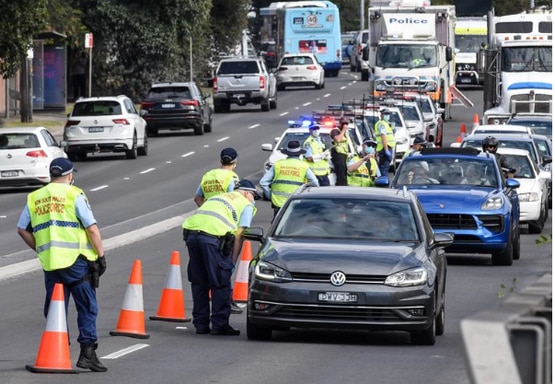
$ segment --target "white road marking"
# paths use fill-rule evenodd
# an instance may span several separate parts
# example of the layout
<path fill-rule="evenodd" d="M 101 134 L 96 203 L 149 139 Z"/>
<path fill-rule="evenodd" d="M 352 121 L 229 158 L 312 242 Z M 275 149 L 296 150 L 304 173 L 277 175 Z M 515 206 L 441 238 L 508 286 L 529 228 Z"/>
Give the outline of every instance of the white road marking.
<path fill-rule="evenodd" d="M 346 87 L 347 86 L 344 86 L 340 87 L 340 90 L 344 90 Z"/>
<path fill-rule="evenodd" d="M 5 215 L 0 215 L 0 218 L 7 218 L 7 216 Z"/>
<path fill-rule="evenodd" d="M 288 114 L 290 112 L 284 112 L 280 114 L 280 116 L 284 116 Z"/>
<path fill-rule="evenodd" d="M 140 174 L 145 174 L 153 171 L 157 168 L 151 168 L 147 169 L 143 171 L 140 172 Z"/>
<path fill-rule="evenodd" d="M 93 192 L 98 191 L 103 189 L 108 188 L 108 185 L 103 185 L 101 186 L 100 186 L 90 190 L 91 191 Z"/>
<path fill-rule="evenodd" d="M 230 138 L 228 137 L 223 137 L 223 138 L 216 140 L 219 142 L 225 141 L 226 140 Z"/>
<path fill-rule="evenodd" d="M 190 153 L 182 154 L 184 155 L 180 156 L 184 158 L 192 155 L 196 152 L 188 152 Z"/>
<path fill-rule="evenodd" d="M 124 177 L 124 180 L 130 180 L 130 177 Z"/>
<path fill-rule="evenodd" d="M 150 346 L 147 344 L 136 344 L 134 345 L 129 347 L 102 357 L 100 358 L 107 359 L 116 359 L 118 358 L 147 347 Z"/>
<path fill-rule="evenodd" d="M 250 126 L 249 125 L 248 129 L 252 129 L 256 128 L 260 126 L 260 124 L 254 124 Z"/>
<path fill-rule="evenodd" d="M 326 94 L 322 97 L 326 98 L 332 95 L 330 94 Z"/>
<path fill-rule="evenodd" d="M 301 105 L 306 106 L 313 104 L 312 103 L 312 102 L 307 102 Z"/>

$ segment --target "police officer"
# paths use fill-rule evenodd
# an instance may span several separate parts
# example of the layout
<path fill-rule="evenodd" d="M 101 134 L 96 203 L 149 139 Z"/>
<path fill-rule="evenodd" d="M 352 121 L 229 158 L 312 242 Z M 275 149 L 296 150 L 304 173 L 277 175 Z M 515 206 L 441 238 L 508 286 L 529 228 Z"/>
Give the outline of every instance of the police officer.
<path fill-rule="evenodd" d="M 248 180 L 242 180 L 237 183 L 237 190 L 220 194 L 210 198 L 182 223 L 183 235 L 189 253 L 188 278 L 191 283 L 193 302 L 193 322 L 197 334 L 206 334 L 230 336 L 240 335 L 240 331 L 230 326 L 229 321 L 231 310 L 231 278 L 234 267 L 240 253 L 243 241 L 241 234 L 244 228 L 249 227 L 256 210 L 254 203 L 260 196 L 254 184 Z"/>
<path fill-rule="evenodd" d="M 381 175 L 375 157 L 375 149 L 378 143 L 373 139 L 367 138 L 363 140 L 362 147 L 362 154 L 350 156 L 347 165 L 348 174 L 347 179 L 349 187 L 350 186 L 370 187 L 375 185 L 374 180 Z"/>
<path fill-rule="evenodd" d="M 390 165 L 393 158 L 395 145 L 395 134 L 389 122 L 391 112 L 387 109 L 383 107 L 380 111 L 380 119 L 374 124 L 374 130 L 378 143 L 376 149 L 378 156 L 378 166 L 382 175 L 388 175 Z"/>
<path fill-rule="evenodd" d="M 314 124 L 309 127 L 310 136 L 305 141 L 303 145 L 306 152 L 304 156 L 305 160 L 308 162 L 311 169 L 317 178 L 320 186 L 329 186 L 330 184 L 329 178 L 330 168 L 329 160 L 331 157 L 329 150 L 326 150 L 325 145 L 320 136 L 320 126 Z"/>
<path fill-rule="evenodd" d="M 98 312 L 98 307 L 95 287 L 97 280 L 106 270 L 106 261 L 100 232 L 84 192 L 73 184 L 73 163 L 65 158 L 56 158 L 49 165 L 51 183 L 29 194 L 26 205 L 21 214 L 17 226 L 17 231 L 27 245 L 36 252 L 44 272 L 46 292 L 44 315 L 47 316 L 51 298 L 55 284 L 60 283 L 64 285 L 66 314 L 69 302 L 69 295 L 72 295 L 78 312 L 77 321 L 79 332 L 77 340 L 81 348 L 77 367 L 103 373 L 108 369 L 100 362 L 96 354 L 97 344 L 96 320 Z"/>
<path fill-rule="evenodd" d="M 331 158 L 336 176 L 336 186 L 347 186 L 347 163 L 349 151 L 348 141 L 346 135 L 349 123 L 349 119 L 343 118 L 340 123 L 340 129 L 335 128 L 329 133 L 332 140 Z"/>
<path fill-rule="evenodd" d="M 289 197 L 300 187 L 307 182 L 312 186 L 319 186 L 318 180 L 309 166 L 308 163 L 300 159 L 300 156 L 304 154 L 305 150 L 301 148 L 299 141 L 294 140 L 287 143 L 287 147 L 280 151 L 287 156 L 287 158 L 279 160 L 271 167 L 264 174 L 259 183 L 266 198 L 272 202 L 272 207 L 274 210 L 274 217 Z"/>
<path fill-rule="evenodd" d="M 420 152 L 423 148 L 425 148 L 427 144 L 427 142 L 424 138 L 420 136 L 416 136 L 414 139 L 412 147 L 408 150 L 407 150 L 403 156 L 403 158 L 411 156 L 416 153 Z"/>
<path fill-rule="evenodd" d="M 239 177 L 234 171 L 237 165 L 238 155 L 234 148 L 224 148 L 221 152 L 220 157 L 221 167 L 209 171 L 204 174 L 198 187 L 194 197 L 195 204 L 200 207 L 205 200 L 220 193 L 229 192 L 233 191 L 236 183 L 239 181 Z"/>

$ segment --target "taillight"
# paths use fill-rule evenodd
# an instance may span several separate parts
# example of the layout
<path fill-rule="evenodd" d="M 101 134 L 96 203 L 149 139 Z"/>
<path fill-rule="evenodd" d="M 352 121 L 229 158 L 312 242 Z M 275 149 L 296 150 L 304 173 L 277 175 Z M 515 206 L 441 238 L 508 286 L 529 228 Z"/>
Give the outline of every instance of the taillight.
<path fill-rule="evenodd" d="M 315 66 L 314 66 L 310 65 L 312 66 L 307 66 L 306 69 L 309 70 L 315 70 L 319 69 Z"/>
<path fill-rule="evenodd" d="M 185 101 L 181 101 L 180 104 L 186 106 L 195 106 L 195 107 L 199 105 L 199 104 L 198 100 L 187 100 Z"/>
<path fill-rule="evenodd" d="M 141 105 L 141 109 L 147 109 L 147 110 L 154 106 L 156 104 L 153 102 L 142 102 Z"/>
<path fill-rule="evenodd" d="M 265 87 L 265 78 L 264 76 L 260 76 L 259 79 L 259 87 L 260 89 L 264 89 Z"/>
<path fill-rule="evenodd" d="M 213 90 L 216 91 L 218 90 L 217 77 L 214 77 L 213 80 Z"/>
<path fill-rule="evenodd" d="M 30 151 L 26 153 L 26 156 L 34 158 L 42 158 L 47 157 L 47 155 L 45 151 L 41 150 L 33 150 L 35 151 Z"/>
<path fill-rule="evenodd" d="M 359 44 L 357 48 L 357 54 L 360 54 L 363 48 L 362 45 L 363 44 Z"/>
<path fill-rule="evenodd" d="M 336 50 L 336 56 L 337 58 L 341 58 L 341 52 L 338 48 L 338 50 Z"/>
<path fill-rule="evenodd" d="M 324 126 L 329 127 L 334 127 L 335 123 L 333 120 L 327 120 L 325 121 L 324 122 Z"/>
<path fill-rule="evenodd" d="M 77 120 L 68 120 L 65 125 L 64 128 L 65 128 L 72 126 L 77 125 L 81 122 Z"/>
<path fill-rule="evenodd" d="M 282 66 L 278 68 L 278 71 L 284 71 L 288 70 L 288 67 L 284 67 Z"/>
<path fill-rule="evenodd" d="M 128 124 L 130 124 L 128 120 L 123 118 L 119 118 L 121 119 L 114 119 L 112 120 L 114 124 L 130 125 Z"/>

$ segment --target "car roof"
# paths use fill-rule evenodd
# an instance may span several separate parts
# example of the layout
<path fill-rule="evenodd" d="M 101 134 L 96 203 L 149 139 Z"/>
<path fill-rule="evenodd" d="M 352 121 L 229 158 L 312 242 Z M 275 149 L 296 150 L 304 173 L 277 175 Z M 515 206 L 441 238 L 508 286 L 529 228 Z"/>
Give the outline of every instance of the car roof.
<path fill-rule="evenodd" d="M 161 83 L 155 83 L 151 85 L 151 88 L 163 87 L 172 86 L 189 86 L 192 84 L 194 84 L 194 82 L 165 82 Z"/>
<path fill-rule="evenodd" d="M 497 133 L 493 135 L 489 133 L 477 133 L 468 135 L 463 138 L 463 142 L 473 140 L 480 140 L 484 138 L 489 136 L 493 136 L 499 141 L 505 140 L 520 141 L 533 141 L 533 137 L 528 133 L 515 132 L 513 133 Z"/>
<path fill-rule="evenodd" d="M 46 128 L 42 126 L 38 126 L 36 127 L 2 127 L 0 130 L 0 134 L 15 133 L 35 133 L 48 128 Z"/>
<path fill-rule="evenodd" d="M 106 96 L 88 97 L 86 98 L 82 97 L 75 101 L 75 103 L 85 102 L 96 101 L 100 101 L 109 100 L 118 101 L 125 98 L 129 98 L 127 96 L 123 95 L 120 95 L 116 96 Z"/>
<path fill-rule="evenodd" d="M 327 188 L 315 187 L 307 187 L 301 188 L 291 196 L 292 199 L 313 198 L 323 198 L 359 199 L 370 198 L 370 199 L 391 201 L 408 202 L 412 201 L 414 197 L 413 193 L 402 189 L 378 188 L 364 188 L 349 186 L 335 186 Z"/>
<path fill-rule="evenodd" d="M 529 152 L 525 150 L 521 149 L 513 148 L 498 148 L 497 151 L 497 153 L 502 154 L 507 154 L 514 155 L 525 156 L 530 157 Z M 532 158 L 531 161 L 533 161 Z"/>
<path fill-rule="evenodd" d="M 508 120 L 543 120 L 541 121 L 547 120 L 552 121 L 553 116 L 549 113 L 542 114 L 534 113 L 519 113 L 512 115 L 510 119 Z"/>

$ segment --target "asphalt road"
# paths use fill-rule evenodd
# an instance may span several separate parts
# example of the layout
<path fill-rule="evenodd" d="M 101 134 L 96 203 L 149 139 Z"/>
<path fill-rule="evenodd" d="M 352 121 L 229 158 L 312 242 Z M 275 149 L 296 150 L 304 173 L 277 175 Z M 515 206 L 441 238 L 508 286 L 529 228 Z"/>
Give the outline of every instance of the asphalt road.
<path fill-rule="evenodd" d="M 261 151 L 260 144 L 272 142 L 285 128 L 287 119 L 354 97 L 360 98 L 368 87 L 347 70 L 337 78 L 328 78 L 325 90 L 302 89 L 279 92 L 278 110 L 260 112 L 258 106 L 233 107 L 230 114 L 216 115 L 213 132 L 199 137 L 190 132 L 173 132 L 150 140 L 150 155 L 133 160 L 108 156 L 95 156 L 76 164 L 78 171 L 76 182 L 88 195 L 107 245 L 108 271 L 103 277 L 99 291 L 100 314 L 98 319 L 99 355 L 109 369 L 107 373 L 71 375 L 37 375 L 25 371 L 24 365 L 33 363 L 45 324 L 42 312 L 44 293 L 42 274 L 33 264 L 36 258 L 24 245 L 15 232 L 16 222 L 29 190 L 0 191 L 0 295 L 3 309 L 0 313 L 0 382 L 8 384 L 116 382 L 125 384 L 167 383 L 286 384 L 299 382 L 312 383 L 402 383 L 469 384 L 459 324 L 460 320 L 478 311 L 498 306 L 501 300 L 497 295 L 527 286 L 551 269 L 551 246 L 535 246 L 536 235 L 522 234 L 522 258 L 510 267 L 491 267 L 488 256 L 472 255 L 449 255 L 446 332 L 433 347 L 411 346 L 407 335 L 401 332 L 385 333 L 313 331 L 276 332 L 273 342 L 248 342 L 245 333 L 245 314 L 232 316 L 231 323 L 242 331 L 241 336 L 228 338 L 194 334 L 189 323 L 177 324 L 146 320 L 147 340 L 109 336 L 117 322 L 133 261 L 142 260 L 145 317 L 155 314 L 167 273 L 170 254 L 174 250 L 180 251 L 187 316 L 191 315 L 192 303 L 186 273 L 187 256 L 179 228 L 182 220 L 194 207 L 191 199 L 202 174 L 209 168 L 218 166 L 219 151 L 224 147 L 233 145 L 239 152 L 238 174 L 242 177 L 259 180 L 264 162 L 269 153 Z M 473 115 L 481 110 L 481 91 L 471 90 L 466 93 L 478 106 L 471 110 L 455 106 L 445 127 L 446 144 L 454 141 L 462 123 L 471 126 Z M 71 305 L 68 323 L 72 340 L 71 355 L 74 363 L 78 355 L 75 309 Z M 253 224 L 267 228 L 271 218 L 269 203 L 261 201 Z M 22 262 L 30 271 L 17 277 L 17 267 Z M 12 272 L 14 277 L 2 280 L 1 273 Z M 543 233 L 551 233 L 552 227 L 550 219 Z M 133 352 L 124 352 L 126 348 L 136 348 Z"/>

